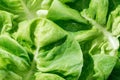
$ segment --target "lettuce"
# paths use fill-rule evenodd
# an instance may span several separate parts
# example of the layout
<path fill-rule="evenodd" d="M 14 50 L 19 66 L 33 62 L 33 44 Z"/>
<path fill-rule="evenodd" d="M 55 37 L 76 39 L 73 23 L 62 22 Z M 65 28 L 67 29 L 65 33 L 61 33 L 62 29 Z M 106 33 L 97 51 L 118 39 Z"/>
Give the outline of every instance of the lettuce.
<path fill-rule="evenodd" d="M 118 0 L 78 0 L 0 0 L 0 80 L 120 80 L 119 72 L 120 74 L 120 48 L 119 44 L 120 40 L 120 1 Z"/>

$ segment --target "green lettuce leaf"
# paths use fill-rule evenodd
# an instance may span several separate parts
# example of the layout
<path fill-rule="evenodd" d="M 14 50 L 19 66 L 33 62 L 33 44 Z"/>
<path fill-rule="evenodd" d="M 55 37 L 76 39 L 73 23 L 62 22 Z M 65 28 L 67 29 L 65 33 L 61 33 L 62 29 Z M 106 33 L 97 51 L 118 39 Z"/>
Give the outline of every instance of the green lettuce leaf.
<path fill-rule="evenodd" d="M 53 22 L 47 19 L 39 19 L 39 21 L 38 25 L 37 25 L 34 33 L 35 39 L 35 44 L 38 48 L 38 46 L 41 47 L 45 46 L 49 44 L 57 41 L 61 39 L 67 35 L 67 33 L 57 25 Z M 43 35 L 45 36 L 42 36 Z"/>
<path fill-rule="evenodd" d="M 120 64 L 120 48 L 119 44 L 120 38 L 120 9 L 120 0 L 0 0 L 0 80 L 119 80 Z"/>
<path fill-rule="evenodd" d="M 5 32 L 10 32 L 13 27 L 13 21 L 14 17 L 13 14 L 9 13 L 5 11 L 0 10 L 0 34 L 7 33 Z"/>
<path fill-rule="evenodd" d="M 51 80 L 52 80 L 51 76 L 53 75 L 51 74 L 56 74 L 52 76 L 55 77 L 56 77 L 56 75 L 60 77 L 61 77 L 60 80 L 77 80 L 79 76 L 81 73 L 82 68 L 83 64 L 83 58 L 81 49 L 78 43 L 78 42 L 73 39 L 71 38 L 73 37 L 68 36 L 64 42 L 60 44 L 58 44 L 60 41 L 56 43 L 57 44 L 52 47 L 52 48 L 48 46 L 47 46 L 41 49 L 37 57 L 36 58 L 37 63 L 37 67 L 40 72 L 42 72 L 40 76 L 43 74 L 47 74 L 46 75 L 49 73 L 51 75 L 48 75 L 48 79 Z M 44 76 L 43 75 L 42 80 L 46 79 L 46 76 Z M 59 80 L 59 77 L 58 79 Z M 62 79 L 63 78 L 65 79 Z"/>
<path fill-rule="evenodd" d="M 119 30 L 120 26 L 120 23 L 119 25 L 120 21 L 120 13 L 119 15 L 120 9 L 120 4 L 114 11 L 113 10 L 109 16 L 107 24 L 107 29 L 112 32 L 112 34 L 118 38 L 119 36 L 120 38 L 120 31 L 119 33 L 120 29 Z"/>
<path fill-rule="evenodd" d="M 29 47 L 29 49 L 33 46 L 39 47 L 37 46 L 42 47 L 48 45 L 59 40 L 63 38 L 67 35 L 67 32 L 66 32 L 56 24 L 53 22 L 47 19 L 41 18 L 37 18 L 39 19 L 28 20 L 30 21 L 24 21 L 19 23 L 19 27 L 18 30 L 13 34 L 15 35 L 13 35 L 16 40 L 18 40 L 19 43 L 25 46 Z M 45 36 L 42 36 L 43 35 Z"/>
<path fill-rule="evenodd" d="M 109 4 L 108 0 L 101 0 L 97 1 L 95 0 L 91 0 L 89 6 L 89 8 L 88 9 L 84 9 L 81 14 L 84 14 L 82 15 L 86 14 L 88 17 L 93 19 L 97 21 L 95 22 L 97 22 L 102 25 L 105 25 L 106 24 L 106 20 L 108 9 L 108 4 Z"/>
<path fill-rule="evenodd" d="M 36 15 L 36 11 L 41 8 L 41 5 L 40 5 L 42 1 L 43 0 L 0 0 L 0 9 L 7 11 L 16 15 L 17 16 L 19 17 L 17 19 L 19 20 L 30 19 L 35 17 Z"/>
<path fill-rule="evenodd" d="M 86 33 L 90 34 L 89 36 L 84 34 L 84 31 L 82 33 L 81 31 L 77 33 L 77 36 L 75 32 L 75 36 L 76 35 L 75 39 L 80 43 L 83 54 L 84 63 L 81 75 L 80 74 L 79 80 L 107 80 L 107 79 L 112 71 L 116 63 L 117 59 L 117 49 L 114 49 L 112 44 L 111 46 L 111 41 L 110 43 L 108 39 L 103 33 L 96 31 L 96 29 L 91 29 L 93 30 L 89 30 L 85 32 Z M 114 38 L 113 40 L 115 41 Z M 92 35 L 92 39 L 91 37 Z"/>
<path fill-rule="evenodd" d="M 120 47 L 118 50 L 118 58 L 115 66 L 113 70 L 108 79 L 109 80 L 115 80 L 113 79 L 118 80 L 120 79 L 119 72 L 120 74 Z"/>
<path fill-rule="evenodd" d="M 36 80 L 55 80 L 53 79 L 58 80 L 65 80 L 65 79 L 55 74 L 47 73 L 43 73 L 39 72 L 35 74 L 36 78 Z"/>
<path fill-rule="evenodd" d="M 47 18 L 53 20 L 53 21 L 56 20 L 74 20 L 81 23 L 87 23 L 87 21 L 81 16 L 77 10 L 73 9 L 59 1 L 60 0 L 54 0 L 51 5 L 48 11 L 48 13 Z"/>
<path fill-rule="evenodd" d="M 5 35 L 1 35 L 0 38 L 0 77 L 1 75 L 0 80 L 9 80 L 13 78 L 13 79 L 18 80 L 22 80 L 22 76 L 23 77 L 25 76 L 27 71 L 29 70 L 30 64 L 30 60 L 28 55 L 25 49 L 14 40 L 9 37 L 10 36 Z"/>

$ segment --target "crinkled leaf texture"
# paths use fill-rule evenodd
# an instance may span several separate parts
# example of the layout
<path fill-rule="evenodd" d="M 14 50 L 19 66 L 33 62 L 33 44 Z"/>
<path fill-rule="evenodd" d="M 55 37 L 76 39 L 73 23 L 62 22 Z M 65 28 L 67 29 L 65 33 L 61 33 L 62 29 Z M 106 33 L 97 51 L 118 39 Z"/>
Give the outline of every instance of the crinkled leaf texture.
<path fill-rule="evenodd" d="M 3 35 L 1 36 L 0 37 L 0 79 L 3 80 L 11 80 L 9 79 L 21 80 L 25 77 L 26 73 L 29 69 L 30 65 L 30 62 L 29 57 L 25 49 L 14 40 L 9 37 L 10 36 Z"/>
<path fill-rule="evenodd" d="M 50 76 L 57 78 L 56 77 L 61 79 L 74 80 L 78 79 L 78 78 L 81 73 L 82 68 L 83 64 L 83 58 L 81 49 L 78 42 L 73 38 L 72 40 L 72 35 L 70 35 L 61 28 L 58 25 L 51 21 L 47 19 L 42 18 L 38 18 L 31 21 L 24 21 L 19 24 L 19 26 L 18 31 L 14 33 L 14 37 L 19 43 L 25 47 L 30 48 L 30 46 L 34 44 L 34 47 L 35 45 L 37 49 L 32 51 L 35 56 L 33 60 L 33 64 L 35 61 L 37 66 L 38 71 L 35 75 L 37 80 L 40 79 L 41 80 L 47 79 L 44 76 L 48 76 L 48 79 L 54 79 Z M 39 77 L 38 74 L 43 75 L 43 76 L 44 77 Z M 24 23 L 28 22 L 27 23 L 27 24 Z M 24 45 L 28 44 L 27 45 L 27 46 Z M 34 28 L 33 26 L 34 24 Z M 63 63 L 64 61 L 64 65 Z M 43 35 L 45 36 L 42 36 Z M 35 39 L 32 39 L 33 38 Z M 44 67 L 45 66 L 47 67 Z M 52 67 L 49 67 L 50 66 Z"/>
<path fill-rule="evenodd" d="M 18 20 L 28 19 L 33 18 L 36 16 L 36 12 L 39 8 L 40 10 L 41 5 L 40 5 L 42 1 L 43 0 L 0 0 L 0 9 L 7 11 L 16 15 L 17 18 L 18 16 Z"/>
<path fill-rule="evenodd" d="M 37 67 L 40 72 L 42 72 L 41 75 L 45 75 L 43 74 L 49 75 L 50 79 L 52 78 L 50 77 L 56 77 L 56 75 L 61 77 L 61 78 L 60 80 L 64 80 L 63 78 L 65 78 L 65 80 L 72 80 L 77 80 L 79 76 L 81 73 L 82 68 L 83 64 L 82 52 L 78 43 L 79 42 L 77 42 L 70 37 L 68 36 L 64 43 L 61 43 L 63 44 L 57 46 L 57 45 L 52 48 L 48 50 L 46 50 L 46 48 L 47 46 L 42 49 L 39 53 L 37 59 Z M 40 80 L 43 79 L 43 80 L 46 79 L 46 76 L 41 77 L 43 78 L 39 77 Z M 51 76 L 52 75 L 54 76 Z"/>
<path fill-rule="evenodd" d="M 115 80 L 113 79 L 119 80 L 120 63 L 119 59 L 120 55 L 119 52 L 120 52 L 119 48 L 120 26 L 119 22 L 120 22 L 120 0 L 0 0 L 0 80 L 108 80 Z"/>

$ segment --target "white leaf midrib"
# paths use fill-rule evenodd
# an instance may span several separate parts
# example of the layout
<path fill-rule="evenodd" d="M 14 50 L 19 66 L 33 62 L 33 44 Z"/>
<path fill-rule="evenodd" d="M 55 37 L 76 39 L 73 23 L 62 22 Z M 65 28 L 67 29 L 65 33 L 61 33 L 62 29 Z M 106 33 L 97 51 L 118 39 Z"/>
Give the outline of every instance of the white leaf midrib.
<path fill-rule="evenodd" d="M 24 16 L 28 16 L 25 18 L 30 19 L 34 18 L 34 16 L 29 9 L 23 0 L 20 0 L 22 6 L 26 15 Z"/>
<path fill-rule="evenodd" d="M 112 35 L 113 34 L 108 31 L 102 26 L 92 19 L 86 16 L 87 15 L 81 15 L 87 20 L 94 26 L 99 30 L 105 35 L 105 38 L 106 36 L 108 40 L 112 47 L 115 51 L 118 49 L 119 45 L 119 40 L 118 42 L 117 38 L 116 38 Z"/>

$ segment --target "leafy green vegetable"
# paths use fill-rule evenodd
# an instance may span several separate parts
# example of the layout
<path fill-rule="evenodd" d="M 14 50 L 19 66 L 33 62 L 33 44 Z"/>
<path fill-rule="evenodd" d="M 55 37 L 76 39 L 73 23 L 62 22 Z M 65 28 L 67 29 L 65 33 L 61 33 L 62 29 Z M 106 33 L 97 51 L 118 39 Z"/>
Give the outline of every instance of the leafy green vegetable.
<path fill-rule="evenodd" d="M 28 71 L 30 66 L 30 62 L 29 57 L 25 49 L 14 40 L 9 37 L 10 36 L 3 35 L 1 36 L 0 37 L 0 70 L 1 80 L 9 80 L 13 78 L 13 79 L 18 80 L 22 80 L 22 76 L 24 76 L 23 74 L 27 72 L 25 71 Z"/>
<path fill-rule="evenodd" d="M 118 60 L 111 74 L 110 73 L 110 78 L 109 76 L 108 80 L 119 80 L 120 78 L 119 74 L 120 72 L 119 73 L 120 69 L 120 61 Z"/>
<path fill-rule="evenodd" d="M 78 11 L 71 8 L 70 8 L 64 4 L 62 3 L 58 0 L 54 0 L 51 5 L 48 12 L 47 18 L 53 20 L 60 20 L 58 19 L 65 20 L 74 20 L 78 22 L 88 23 L 87 22 L 84 18 L 82 18 Z M 63 11 L 62 12 L 62 10 L 63 10 Z"/>
<path fill-rule="evenodd" d="M 95 22 L 99 22 L 97 23 L 104 25 L 106 23 L 106 19 L 108 8 L 108 0 L 101 0 L 97 1 L 95 0 L 91 0 L 90 5 L 89 3 L 89 8 L 88 9 L 84 9 L 82 13 L 82 14 L 86 14 L 88 17 L 93 19 L 97 21 Z"/>
<path fill-rule="evenodd" d="M 120 74 L 120 48 L 119 44 L 120 40 L 120 0 L 0 0 L 0 80 L 120 80 L 119 72 Z"/>
<path fill-rule="evenodd" d="M 56 43 L 55 47 L 51 48 L 47 50 L 46 49 L 47 46 L 42 49 L 41 50 L 39 54 L 38 53 L 37 62 L 38 65 L 37 66 L 38 70 L 44 73 L 51 73 L 56 74 L 61 77 L 65 78 L 67 80 L 74 80 L 78 79 L 78 78 L 80 74 L 82 69 L 81 69 L 83 65 L 82 53 L 79 45 L 78 42 L 77 42 L 70 37 L 68 36 L 64 43 L 57 45 Z M 43 78 L 44 80 L 44 77 Z"/>
<path fill-rule="evenodd" d="M 9 13 L 5 11 L 0 11 L 0 27 L 1 25 L 0 30 L 0 34 L 2 34 L 6 32 L 10 32 L 10 31 L 13 27 L 13 18 L 14 18 L 13 14 Z"/>
<path fill-rule="evenodd" d="M 55 80 L 53 79 L 58 80 L 66 80 L 64 78 L 57 76 L 59 75 L 46 73 L 42 73 L 38 72 L 40 73 L 36 73 L 36 80 L 42 80 L 40 79 L 45 80 Z"/>

